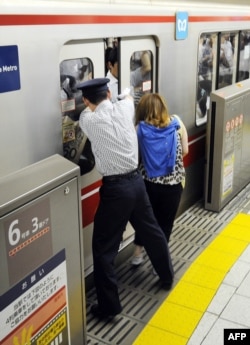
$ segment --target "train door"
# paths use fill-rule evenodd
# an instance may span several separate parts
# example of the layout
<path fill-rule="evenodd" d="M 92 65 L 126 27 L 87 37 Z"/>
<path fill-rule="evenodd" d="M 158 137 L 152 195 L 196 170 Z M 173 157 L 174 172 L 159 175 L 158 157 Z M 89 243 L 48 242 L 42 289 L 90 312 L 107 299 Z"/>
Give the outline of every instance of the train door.
<path fill-rule="evenodd" d="M 63 46 L 60 56 L 60 72 L 61 94 L 61 107 L 63 119 L 63 140 L 64 156 L 79 165 L 81 169 L 81 175 L 85 174 L 93 169 L 93 164 L 89 158 L 87 163 L 82 156 L 82 153 L 86 144 L 86 138 L 81 137 L 76 128 L 79 118 L 79 116 L 84 107 L 82 100 L 82 96 L 81 91 L 77 90 L 76 86 L 81 82 L 91 79 L 94 77 L 104 77 L 104 44 L 102 40 L 98 41 L 94 41 L 70 42 Z"/>
<path fill-rule="evenodd" d="M 139 100 L 144 93 L 150 92 L 154 92 L 157 84 L 156 83 L 155 76 L 157 75 L 155 65 L 156 67 L 156 45 L 154 39 L 151 37 L 137 37 L 128 38 L 127 37 L 119 39 L 120 62 L 119 79 L 120 83 L 119 87 L 121 92 L 126 88 L 129 87 L 134 97 L 135 107 Z M 131 238 L 133 238 L 134 229 L 128 224 L 123 236 L 123 246 L 127 242 L 131 242 Z"/>
<path fill-rule="evenodd" d="M 82 208 L 82 216 L 84 244 L 84 258 L 85 274 L 92 270 L 92 238 L 93 220 L 99 198 L 99 188 L 101 184 L 101 177 L 95 168 L 95 163 L 89 140 L 79 127 L 78 121 L 81 112 L 84 108 L 81 91 L 77 90 L 76 85 L 81 82 L 96 77 L 102 77 L 105 75 L 104 40 L 95 40 L 71 41 L 62 47 L 60 54 L 59 69 L 60 67 L 61 105 L 62 117 L 63 149 L 65 158 L 69 159 L 80 166 L 81 174 Z"/>
<path fill-rule="evenodd" d="M 83 109 L 82 97 L 81 92 L 75 87 L 79 82 L 98 77 L 104 77 L 107 71 L 106 66 L 105 52 L 107 52 L 107 48 L 117 46 L 119 53 L 119 61 L 118 92 L 122 92 L 126 87 L 130 87 L 131 91 L 135 98 L 135 104 L 145 92 L 154 92 L 156 83 L 154 79 L 155 74 L 156 46 L 154 40 L 150 37 L 141 37 L 139 38 L 108 38 L 96 40 L 71 41 L 64 45 L 61 50 L 60 56 L 61 108 L 62 112 L 63 144 L 64 156 L 79 165 L 81 170 L 82 205 L 84 241 L 85 276 L 92 271 L 92 253 L 91 249 L 93 222 L 94 216 L 99 199 L 99 188 L 101 184 L 101 177 L 95 168 L 95 163 L 91 148 L 91 144 L 79 127 L 78 122 L 80 114 Z M 134 231 L 129 223 L 123 235 L 123 240 L 121 244 L 121 250 L 126 246 L 133 241 L 133 237 Z"/>

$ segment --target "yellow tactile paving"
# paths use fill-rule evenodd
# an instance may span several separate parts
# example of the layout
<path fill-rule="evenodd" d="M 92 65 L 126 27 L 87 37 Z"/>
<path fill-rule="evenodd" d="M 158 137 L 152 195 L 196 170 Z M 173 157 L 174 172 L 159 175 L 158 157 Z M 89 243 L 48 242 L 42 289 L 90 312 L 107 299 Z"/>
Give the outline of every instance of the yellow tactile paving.
<path fill-rule="evenodd" d="M 202 312 L 181 306 L 177 304 L 170 303 L 166 300 L 160 307 L 157 312 L 148 323 L 149 325 L 169 332 L 183 337 L 188 338 L 191 333 L 203 314 Z"/>
<path fill-rule="evenodd" d="M 237 259 L 238 255 L 234 255 L 226 252 L 213 249 L 210 249 L 210 247 L 206 248 L 196 260 L 194 264 L 200 263 L 198 264 L 203 265 L 222 272 L 223 273 L 229 269 Z"/>
<path fill-rule="evenodd" d="M 231 223 L 224 229 L 223 234 L 225 236 L 226 236 L 234 238 L 248 242 L 249 240 L 250 234 L 250 230 L 249 228 L 246 232 L 246 226 L 239 224 Z M 250 223 L 250 220 L 249 221 Z"/>
<path fill-rule="evenodd" d="M 246 243 L 246 241 L 239 240 L 235 238 L 228 237 L 223 235 L 219 236 L 216 238 L 214 240 L 210 245 L 209 248 L 212 249 L 218 250 L 224 252 L 225 252 L 238 256 L 243 252 L 246 247 L 248 243 Z M 235 229 L 235 231 L 238 231 L 238 229 Z M 234 227 L 236 228 L 235 224 Z"/>
<path fill-rule="evenodd" d="M 133 345 L 185 345 L 188 341 L 227 273 L 243 252 L 250 242 L 250 215 L 242 214 L 238 214 L 200 255 L 192 264 L 149 322 L 134 342 Z"/>
<path fill-rule="evenodd" d="M 231 222 L 231 224 L 237 224 L 248 227 L 249 231 L 250 230 L 249 225 L 250 227 L 250 221 L 249 216 L 250 216 L 249 214 L 245 214 L 239 213 Z M 250 238 L 250 233 L 249 236 L 248 238 Z"/>
<path fill-rule="evenodd" d="M 168 302 L 174 303 L 199 311 L 204 311 L 208 306 L 215 293 L 215 290 L 200 286 L 189 283 L 181 280 L 173 290 L 168 298 Z M 182 292 L 185 291 L 185 294 Z"/>
<path fill-rule="evenodd" d="M 177 335 L 155 327 L 150 327 L 152 326 L 148 325 L 139 336 L 134 343 L 134 344 L 139 345 L 144 345 L 148 344 L 153 345 L 169 345 L 173 344 L 176 345 L 185 345 L 187 342 L 187 338 L 182 337 Z"/>
<path fill-rule="evenodd" d="M 217 286 L 223 281 L 224 277 L 224 273 L 221 271 L 211 267 L 197 263 L 196 262 L 186 271 L 187 272 L 183 275 L 182 280 L 189 282 L 194 285 L 198 285 L 207 288 L 216 290 Z"/>

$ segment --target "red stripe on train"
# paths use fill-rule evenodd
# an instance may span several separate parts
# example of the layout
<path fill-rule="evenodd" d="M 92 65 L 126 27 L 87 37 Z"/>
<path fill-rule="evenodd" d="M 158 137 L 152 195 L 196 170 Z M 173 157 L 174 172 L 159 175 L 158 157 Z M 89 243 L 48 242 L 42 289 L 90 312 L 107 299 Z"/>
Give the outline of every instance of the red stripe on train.
<path fill-rule="evenodd" d="M 81 192 L 82 198 L 81 204 L 82 210 L 82 222 L 83 228 L 87 226 L 93 222 L 94 217 L 99 201 L 99 189 L 103 181 L 99 180 L 94 183 L 86 187 L 82 188 Z"/>
<path fill-rule="evenodd" d="M 204 131 L 198 134 L 199 135 L 190 136 L 189 139 L 189 151 L 188 155 L 184 157 L 184 164 L 186 168 L 193 164 L 197 161 L 201 159 L 204 159 L 205 155 L 206 135 L 205 136 L 206 131 L 204 129 Z"/>
<path fill-rule="evenodd" d="M 0 16 L 0 26 L 21 25 L 42 25 L 85 24 L 114 24 L 121 23 L 125 24 L 138 23 L 173 23 L 177 20 L 175 16 L 151 16 L 143 15 L 139 16 L 135 15 L 74 15 L 70 14 L 68 15 L 46 14 L 39 15 L 29 14 L 22 14 L 20 15 L 16 14 L 4 14 Z M 189 16 L 189 22 L 210 22 L 243 21 L 250 21 L 250 15 L 238 16 L 223 16 Z"/>

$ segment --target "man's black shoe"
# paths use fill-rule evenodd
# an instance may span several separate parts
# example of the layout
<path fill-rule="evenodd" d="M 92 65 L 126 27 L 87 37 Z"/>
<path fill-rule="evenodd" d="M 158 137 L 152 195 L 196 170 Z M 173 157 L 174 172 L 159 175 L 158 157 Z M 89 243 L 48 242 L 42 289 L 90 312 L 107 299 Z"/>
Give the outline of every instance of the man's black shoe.
<path fill-rule="evenodd" d="M 100 310 L 98 305 L 96 304 L 92 305 L 92 306 L 90 310 L 92 314 L 96 317 L 103 319 L 103 318 L 106 319 L 113 319 L 118 313 L 119 315 L 119 312 L 115 313 L 111 313 Z"/>
<path fill-rule="evenodd" d="M 168 291 L 171 290 L 173 283 L 174 282 L 168 282 L 162 281 L 161 286 L 164 290 Z"/>

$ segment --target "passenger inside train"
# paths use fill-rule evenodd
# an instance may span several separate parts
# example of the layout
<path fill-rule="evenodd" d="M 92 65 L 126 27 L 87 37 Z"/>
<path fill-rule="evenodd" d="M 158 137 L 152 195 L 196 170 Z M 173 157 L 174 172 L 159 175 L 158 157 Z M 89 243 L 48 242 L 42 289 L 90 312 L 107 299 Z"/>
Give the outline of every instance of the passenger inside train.
<path fill-rule="evenodd" d="M 132 89 L 134 100 L 135 106 L 137 105 L 140 99 L 144 93 L 149 91 L 152 89 L 151 80 L 152 79 L 151 72 L 152 68 L 151 65 L 151 61 L 152 57 L 150 51 L 145 51 L 141 52 L 136 52 L 132 58 L 131 56 L 131 65 L 130 82 Z"/>
<path fill-rule="evenodd" d="M 107 61 L 108 69 L 109 69 L 106 75 L 106 76 L 110 81 L 108 85 L 111 92 L 111 99 L 112 103 L 117 102 L 118 100 L 118 53 L 118 49 L 117 47 L 113 47 L 109 52 L 108 54 Z"/>

